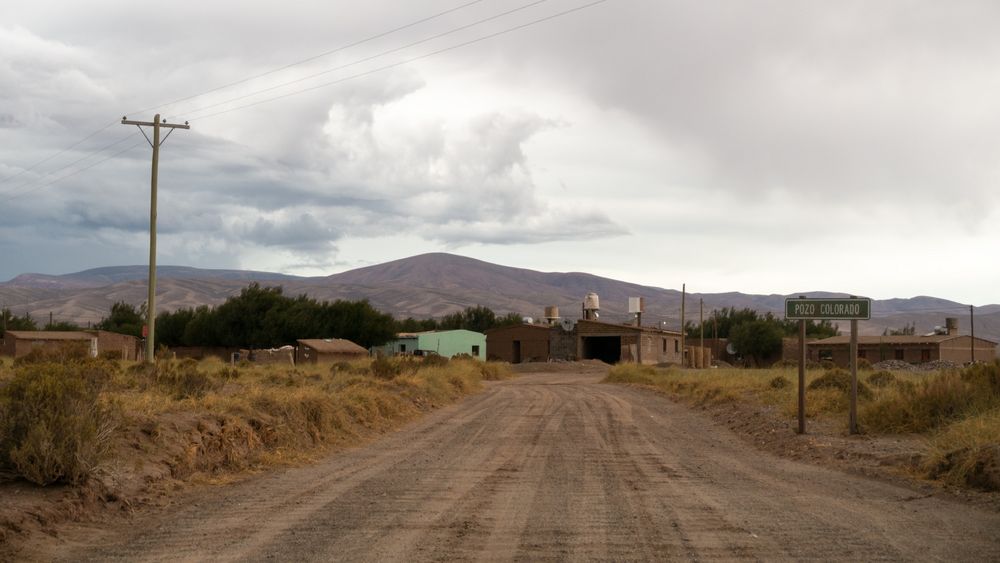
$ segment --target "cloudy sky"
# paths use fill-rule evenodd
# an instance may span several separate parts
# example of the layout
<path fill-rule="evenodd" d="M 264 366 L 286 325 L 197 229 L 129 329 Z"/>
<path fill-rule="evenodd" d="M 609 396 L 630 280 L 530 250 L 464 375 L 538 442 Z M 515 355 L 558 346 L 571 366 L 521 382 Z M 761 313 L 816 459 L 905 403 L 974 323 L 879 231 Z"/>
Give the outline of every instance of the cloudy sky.
<path fill-rule="evenodd" d="M 993 2 L 734 1 L 594 0 L 319 0 L 283 2 L 87 0 L 4 0 L 0 10 L 0 281 L 25 272 L 64 273 L 102 266 L 147 262 L 150 148 L 137 129 L 119 124 L 122 115 L 149 121 L 158 110 L 171 122 L 190 120 L 191 131 L 176 131 L 162 147 L 160 168 L 159 263 L 322 275 L 426 252 L 446 251 L 513 266 L 550 271 L 583 271 L 650 285 L 704 292 L 788 293 L 817 290 L 842 291 L 879 298 L 933 295 L 973 304 L 1000 303 L 1000 4 Z"/>

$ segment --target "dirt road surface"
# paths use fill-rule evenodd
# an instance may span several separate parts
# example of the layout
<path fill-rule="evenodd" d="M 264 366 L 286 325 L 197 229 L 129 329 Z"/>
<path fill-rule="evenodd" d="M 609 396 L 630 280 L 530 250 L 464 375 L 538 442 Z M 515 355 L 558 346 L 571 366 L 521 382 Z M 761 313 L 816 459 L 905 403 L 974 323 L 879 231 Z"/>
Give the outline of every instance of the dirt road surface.
<path fill-rule="evenodd" d="M 490 385 L 487 390 L 363 448 L 339 453 L 315 465 L 260 476 L 235 485 L 205 489 L 175 506 L 138 518 L 123 529 L 103 530 L 77 526 L 23 554 L 30 558 L 84 561 L 249 561 L 658 560 L 1000 560 L 1000 514 L 920 493 L 908 488 L 782 459 L 754 449 L 704 415 L 647 391 L 598 383 L 601 375 L 592 373 L 532 374 Z"/>

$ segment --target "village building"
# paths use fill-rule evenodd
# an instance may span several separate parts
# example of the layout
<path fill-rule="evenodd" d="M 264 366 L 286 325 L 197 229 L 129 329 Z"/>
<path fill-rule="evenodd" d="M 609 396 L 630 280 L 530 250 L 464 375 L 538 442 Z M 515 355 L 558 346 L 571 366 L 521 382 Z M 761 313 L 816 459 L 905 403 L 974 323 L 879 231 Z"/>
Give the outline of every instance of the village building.
<path fill-rule="evenodd" d="M 947 319 L 946 329 L 923 335 L 858 336 L 858 358 L 873 363 L 889 360 L 899 360 L 914 364 L 943 360 L 964 364 L 974 360 L 978 362 L 993 362 L 997 357 L 997 343 L 986 339 L 958 334 L 957 321 L 953 319 Z M 848 367 L 850 362 L 850 335 L 840 335 L 807 343 L 807 359 L 814 361 L 831 361 L 839 366 Z"/>
<path fill-rule="evenodd" d="M 488 360 L 504 361 L 515 364 L 525 362 L 542 362 L 547 361 L 553 357 L 553 336 L 562 328 L 533 324 L 518 325 L 501 327 L 490 329 L 485 332 L 486 342 L 486 354 Z M 576 354 L 575 344 L 572 350 L 572 355 Z"/>
<path fill-rule="evenodd" d="M 342 361 L 350 361 L 364 358 L 369 355 L 368 350 L 353 342 L 345 339 L 297 339 L 298 346 L 295 352 L 295 364 L 317 363 L 330 363 Z"/>
<path fill-rule="evenodd" d="M 388 356 L 405 355 L 437 355 L 450 358 L 460 354 L 464 354 L 480 360 L 486 360 L 486 336 L 482 333 L 461 329 L 455 330 L 431 331 L 413 333 L 399 333 L 394 340 L 382 346 L 373 348 L 374 352 Z"/>
<path fill-rule="evenodd" d="M 4 333 L 0 346 L 0 355 L 16 358 L 22 357 L 37 349 L 54 350 L 66 347 L 79 346 L 90 357 L 104 356 L 116 359 L 136 360 L 139 349 L 139 340 L 135 337 L 101 330 L 79 331 L 21 331 L 9 330 Z"/>
<path fill-rule="evenodd" d="M 680 333 L 656 328 L 591 320 L 581 320 L 562 325 L 527 324 L 491 329 L 486 332 L 487 358 L 513 363 L 547 361 L 565 361 L 595 359 L 611 364 L 627 362 L 653 365 L 666 363 L 681 364 L 683 356 Z M 701 350 L 688 347 L 689 365 L 702 366 L 704 356 Z M 690 359 L 693 352 L 699 360 Z"/>

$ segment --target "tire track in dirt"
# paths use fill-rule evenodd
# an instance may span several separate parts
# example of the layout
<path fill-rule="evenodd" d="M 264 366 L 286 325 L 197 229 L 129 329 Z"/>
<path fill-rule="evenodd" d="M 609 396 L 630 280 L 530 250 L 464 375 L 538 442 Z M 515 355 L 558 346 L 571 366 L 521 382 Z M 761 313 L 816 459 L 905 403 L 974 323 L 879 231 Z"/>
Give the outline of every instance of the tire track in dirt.
<path fill-rule="evenodd" d="M 31 555 L 41 559 L 159 561 L 349 560 L 353 561 L 574 560 L 1000 560 L 1000 514 L 938 498 L 917 498 L 911 489 L 779 458 L 756 450 L 702 414 L 657 395 L 630 388 L 597 383 L 599 376 L 584 374 L 535 374 L 488 386 L 485 392 L 442 410 L 368 446 L 338 453 L 312 466 L 286 470 L 225 488 L 204 490 L 202 497 L 136 520 L 126 531 L 80 528 L 39 546 Z"/>

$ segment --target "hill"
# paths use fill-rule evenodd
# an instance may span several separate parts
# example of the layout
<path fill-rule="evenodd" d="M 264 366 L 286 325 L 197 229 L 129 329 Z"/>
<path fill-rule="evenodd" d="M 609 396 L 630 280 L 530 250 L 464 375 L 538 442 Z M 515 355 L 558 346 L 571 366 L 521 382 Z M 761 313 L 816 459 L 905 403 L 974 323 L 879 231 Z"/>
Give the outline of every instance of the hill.
<path fill-rule="evenodd" d="M 367 299 L 377 308 L 398 317 L 438 317 L 475 305 L 484 305 L 503 313 L 512 311 L 539 318 L 545 306 L 556 305 L 564 317 L 579 317 L 583 297 L 590 291 L 600 295 L 602 318 L 615 322 L 627 320 L 627 297 L 644 297 L 646 306 L 643 322 L 677 329 L 680 325 L 681 293 L 676 290 L 640 285 L 580 272 L 543 272 L 500 265 L 451 254 L 430 253 L 322 277 L 306 278 L 275 273 L 233 270 L 209 270 L 176 266 L 158 267 L 158 303 L 165 310 L 222 303 L 252 281 L 283 287 L 288 295 L 306 294 L 317 299 Z M 50 311 L 56 320 L 68 320 L 84 324 L 101 320 L 116 300 L 142 304 L 146 295 L 146 266 L 128 266 L 95 269 L 59 276 L 25 274 L 0 285 L 0 300 L 19 314 L 27 311 L 40 320 L 47 319 Z M 881 334 L 883 330 L 915 323 L 919 333 L 943 324 L 946 316 L 960 317 L 960 331 L 968 332 L 968 308 L 954 301 L 933 297 L 922 296 L 874 301 L 872 321 L 862 323 L 863 334 Z M 699 299 L 704 299 L 706 317 L 715 309 L 724 307 L 749 308 L 781 315 L 785 294 L 757 295 L 731 292 L 688 294 L 686 319 L 697 320 Z M 1000 341 L 1000 304 L 976 308 L 977 335 Z M 845 295 L 813 290 L 804 293 L 814 297 Z"/>

